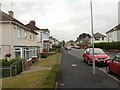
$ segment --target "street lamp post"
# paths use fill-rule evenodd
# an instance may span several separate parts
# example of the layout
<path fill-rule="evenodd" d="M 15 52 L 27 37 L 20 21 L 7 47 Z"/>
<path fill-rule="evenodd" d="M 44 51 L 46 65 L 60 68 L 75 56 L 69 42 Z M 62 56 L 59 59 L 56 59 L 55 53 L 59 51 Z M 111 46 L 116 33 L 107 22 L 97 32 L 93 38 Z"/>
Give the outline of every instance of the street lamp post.
<path fill-rule="evenodd" d="M 92 37 L 92 48 L 93 52 L 92 50 L 93 54 L 93 73 L 95 76 L 95 64 L 94 51 L 94 37 L 93 24 L 93 13 L 92 4 L 92 0 L 90 0 L 90 4 L 91 12 L 91 25 Z"/>

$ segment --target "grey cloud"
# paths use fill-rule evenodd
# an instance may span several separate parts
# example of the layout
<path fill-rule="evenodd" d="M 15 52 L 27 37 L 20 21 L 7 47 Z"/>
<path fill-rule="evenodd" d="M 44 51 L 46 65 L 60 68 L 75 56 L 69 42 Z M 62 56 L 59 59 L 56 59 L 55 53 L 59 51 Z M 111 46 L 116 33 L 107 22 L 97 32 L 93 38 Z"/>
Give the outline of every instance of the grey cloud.
<path fill-rule="evenodd" d="M 28 23 L 31 19 L 35 19 L 40 26 L 43 26 L 50 29 L 52 35 L 61 40 L 64 39 L 66 40 L 73 39 L 77 38 L 78 35 L 84 32 L 89 33 L 91 34 L 90 17 L 90 4 L 89 0 L 49 0 L 39 0 L 39 2 L 34 1 L 22 2 L 18 2 L 14 3 L 14 10 L 16 18 L 18 18 L 21 22 L 26 23 Z M 117 15 L 117 4 L 118 0 L 93 0 L 93 6 L 94 24 L 94 32 L 99 32 L 105 34 L 106 30 L 107 31 L 116 25 L 118 20 Z M 10 6 L 10 4 L 6 4 L 8 3 L 4 4 L 4 9 L 5 11 L 9 10 Z M 60 15 L 58 14 L 59 12 L 60 14 Z M 44 21 L 44 25 L 43 23 Z M 60 10 L 62 11 L 59 11 Z"/>

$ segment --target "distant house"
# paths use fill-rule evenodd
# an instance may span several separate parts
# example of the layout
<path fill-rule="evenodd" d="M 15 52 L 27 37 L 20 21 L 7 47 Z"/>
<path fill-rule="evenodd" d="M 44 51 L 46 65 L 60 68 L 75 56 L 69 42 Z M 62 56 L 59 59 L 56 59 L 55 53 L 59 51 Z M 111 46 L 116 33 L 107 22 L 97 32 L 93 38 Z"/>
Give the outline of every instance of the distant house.
<path fill-rule="evenodd" d="M 16 19 L 14 17 L 14 12 L 10 11 L 9 10 L 9 14 L 7 14 L 4 12 L 0 10 L 0 29 L 1 27 L 0 32 L 0 59 L 4 59 L 6 54 L 10 53 L 11 54 L 11 58 L 24 58 L 29 59 L 35 56 L 39 55 L 39 46 L 38 48 L 36 41 L 37 43 L 37 37 L 38 33 L 35 32 L 28 28 L 22 23 Z"/>
<path fill-rule="evenodd" d="M 71 40 L 69 41 L 67 41 L 65 46 L 69 47 L 70 46 L 74 46 L 75 45 L 75 41 Z"/>
<path fill-rule="evenodd" d="M 98 32 L 94 34 L 94 43 L 96 43 L 107 42 L 106 37 L 106 36 Z M 92 39 L 91 37 L 91 41 L 92 43 Z"/>
<path fill-rule="evenodd" d="M 26 27 L 27 27 L 33 31 L 37 32 L 38 34 L 37 38 L 37 42 L 38 46 L 42 47 L 41 48 L 41 53 L 44 52 L 49 52 L 50 44 L 49 40 L 50 32 L 48 29 L 42 29 L 38 28 L 35 24 L 35 21 L 29 21 L 31 22 L 27 24 Z"/>
<path fill-rule="evenodd" d="M 53 46 L 58 46 L 60 42 L 55 38 L 54 39 L 51 35 L 49 38 L 50 42 L 50 48 L 52 49 Z"/>
<path fill-rule="evenodd" d="M 114 27 L 110 30 L 106 32 L 107 36 L 107 42 L 116 42 L 120 41 L 120 24 Z"/>

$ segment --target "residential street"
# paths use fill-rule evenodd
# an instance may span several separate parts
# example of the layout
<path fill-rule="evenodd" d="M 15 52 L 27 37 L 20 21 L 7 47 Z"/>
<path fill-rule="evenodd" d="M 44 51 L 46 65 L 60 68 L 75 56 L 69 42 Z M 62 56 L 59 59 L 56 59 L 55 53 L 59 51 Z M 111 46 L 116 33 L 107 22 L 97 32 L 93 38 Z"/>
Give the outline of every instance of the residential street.
<path fill-rule="evenodd" d="M 0 65 L 0 88 L 11 88 L 20 89 L 24 88 L 33 89 L 50 89 L 79 88 L 84 88 L 89 90 L 89 88 L 100 88 L 109 90 L 120 90 L 120 0 L 102 0 L 104 1 L 96 0 L 35 0 L 20 0 L 16 2 L 16 0 L 0 0 Z M 93 51 L 92 46 L 94 49 Z"/>
<path fill-rule="evenodd" d="M 61 79 L 59 84 L 59 88 L 116 88 L 116 90 L 119 86 L 120 82 L 112 78 L 108 75 L 102 71 L 97 67 L 96 68 L 96 75 L 94 76 L 92 72 L 92 66 L 88 66 L 85 62 L 83 62 L 82 58 L 82 54 L 84 50 L 74 49 L 70 50 L 72 51 L 68 51 L 64 49 L 63 49 L 62 53 L 61 70 Z"/>

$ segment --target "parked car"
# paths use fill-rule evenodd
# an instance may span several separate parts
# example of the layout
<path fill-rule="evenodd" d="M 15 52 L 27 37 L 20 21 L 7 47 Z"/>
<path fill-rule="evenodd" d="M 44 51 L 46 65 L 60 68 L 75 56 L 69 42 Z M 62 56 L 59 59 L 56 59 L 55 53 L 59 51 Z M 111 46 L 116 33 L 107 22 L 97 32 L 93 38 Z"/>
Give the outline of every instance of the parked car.
<path fill-rule="evenodd" d="M 102 49 L 98 48 L 94 48 L 94 52 L 95 64 L 98 65 L 107 65 L 107 63 L 110 59 L 110 57 L 109 57 L 107 52 L 105 53 Z M 93 48 L 88 48 L 84 51 L 83 56 L 84 61 L 85 61 L 89 64 L 87 65 L 92 65 L 93 61 Z"/>
<path fill-rule="evenodd" d="M 73 46 L 70 48 L 81 49 L 81 47 L 79 46 Z"/>
<path fill-rule="evenodd" d="M 112 73 L 112 72 L 118 75 L 120 75 L 120 53 L 118 53 L 113 59 L 107 62 L 107 66 L 106 69 L 108 73 Z"/>

